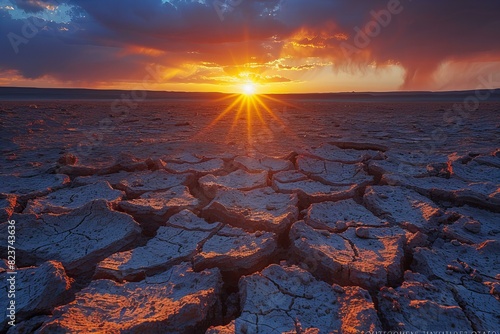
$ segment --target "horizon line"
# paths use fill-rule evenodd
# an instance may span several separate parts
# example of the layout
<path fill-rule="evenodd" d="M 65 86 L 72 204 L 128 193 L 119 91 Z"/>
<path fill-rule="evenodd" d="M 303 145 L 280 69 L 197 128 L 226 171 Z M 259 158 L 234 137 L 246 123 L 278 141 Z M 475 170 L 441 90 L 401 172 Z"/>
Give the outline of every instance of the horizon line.
<path fill-rule="evenodd" d="M 316 92 L 312 93 L 304 92 L 276 93 L 256 93 L 256 95 L 316 95 L 339 94 L 403 94 L 407 93 L 420 94 L 426 93 L 428 94 L 457 93 L 455 94 L 479 91 L 489 91 L 494 93 L 500 89 L 500 87 L 496 88 L 492 88 L 455 90 L 401 90 L 379 91 L 346 91 Z M 49 90 L 81 90 L 101 92 L 120 91 L 118 92 L 136 91 L 140 90 L 134 89 L 102 88 L 95 88 L 63 87 L 52 87 L 20 86 L 0 86 L 0 89 L 26 89 Z M 140 91 L 159 93 L 174 93 L 197 94 L 213 94 L 236 95 L 240 95 L 240 93 L 233 93 L 217 91 L 179 91 L 157 90 L 149 90 L 145 89 Z"/>

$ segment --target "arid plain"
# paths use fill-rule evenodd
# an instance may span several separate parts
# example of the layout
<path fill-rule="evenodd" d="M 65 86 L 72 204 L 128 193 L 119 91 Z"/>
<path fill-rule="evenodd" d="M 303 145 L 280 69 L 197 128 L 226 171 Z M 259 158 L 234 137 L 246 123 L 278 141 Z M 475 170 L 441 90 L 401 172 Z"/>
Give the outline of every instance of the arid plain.
<path fill-rule="evenodd" d="M 8 301 L 2 298 L 0 331 L 15 333 L 363 333 L 381 330 L 429 330 L 500 331 L 500 102 L 482 102 L 470 112 L 460 101 L 365 100 L 234 96 L 213 98 L 148 100 L 138 102 L 74 100 L 20 102 L 0 101 L 0 133 L 2 155 L 0 165 L 0 235 L 7 236 L 10 222 L 14 220 L 17 274 L 16 327 L 8 326 Z M 9 270 L 7 248 L 1 243 L 0 288 L 7 291 Z"/>

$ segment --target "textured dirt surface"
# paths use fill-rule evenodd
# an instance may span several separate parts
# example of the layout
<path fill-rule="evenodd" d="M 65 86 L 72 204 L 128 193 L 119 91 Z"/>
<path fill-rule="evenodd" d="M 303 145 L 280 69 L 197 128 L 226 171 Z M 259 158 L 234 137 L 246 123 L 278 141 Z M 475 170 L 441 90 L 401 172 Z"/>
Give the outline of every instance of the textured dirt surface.
<path fill-rule="evenodd" d="M 39 102 L 36 109 L 24 103 L 4 102 L 0 105 L 0 137 L 2 141 L 0 164 L 0 235 L 8 235 L 8 219 L 16 220 L 16 256 L 19 309 L 16 328 L 1 324 L 8 333 L 307 333 L 357 333 L 381 330 L 499 331 L 500 322 L 500 105 L 488 102 L 457 124 L 448 123 L 442 114 L 453 105 L 446 102 L 420 103 L 366 103 L 311 101 L 290 101 L 268 105 L 275 115 L 237 115 L 235 109 L 216 119 L 229 104 L 224 101 L 178 101 L 146 102 L 124 115 L 113 113 L 110 102 L 71 102 Z M 0 278 L 9 275 L 6 243 L 0 243 Z M 0 312 L 6 320 L 6 306 Z"/>

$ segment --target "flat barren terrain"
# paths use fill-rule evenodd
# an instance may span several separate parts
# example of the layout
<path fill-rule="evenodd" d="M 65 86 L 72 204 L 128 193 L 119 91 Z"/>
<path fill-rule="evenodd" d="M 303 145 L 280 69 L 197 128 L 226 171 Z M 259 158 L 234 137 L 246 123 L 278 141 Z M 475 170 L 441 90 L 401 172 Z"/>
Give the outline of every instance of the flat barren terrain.
<path fill-rule="evenodd" d="M 487 331 L 500 333 L 500 102 L 483 102 L 471 112 L 466 103 L 444 101 L 420 102 L 393 102 L 261 97 L 256 98 L 237 97 L 214 99 L 137 101 L 128 100 L 0 102 L 0 236 L 0 291 L 15 291 L 15 297 L 0 299 L 0 332 L 19 333 L 364 333 L 382 330 L 417 331 Z"/>

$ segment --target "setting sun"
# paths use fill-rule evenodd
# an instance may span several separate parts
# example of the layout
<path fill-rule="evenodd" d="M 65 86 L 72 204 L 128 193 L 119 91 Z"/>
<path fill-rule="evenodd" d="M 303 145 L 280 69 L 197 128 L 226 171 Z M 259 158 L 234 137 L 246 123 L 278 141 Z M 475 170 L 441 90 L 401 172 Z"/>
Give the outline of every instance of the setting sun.
<path fill-rule="evenodd" d="M 254 84 L 250 83 L 243 85 L 243 94 L 247 95 L 251 95 L 255 94 L 256 90 L 256 88 Z"/>

